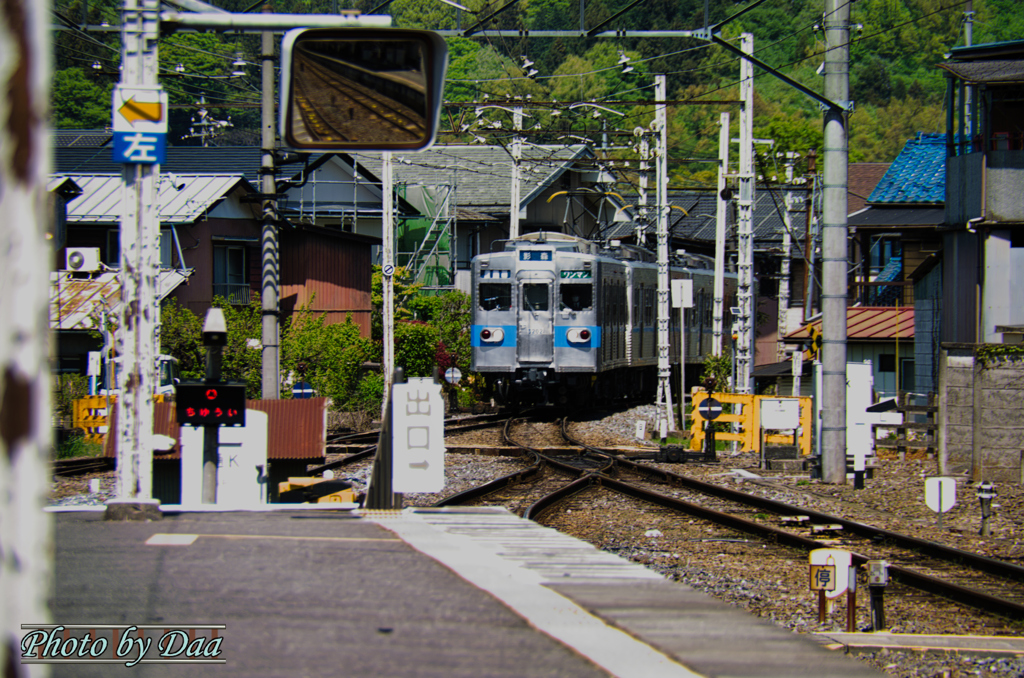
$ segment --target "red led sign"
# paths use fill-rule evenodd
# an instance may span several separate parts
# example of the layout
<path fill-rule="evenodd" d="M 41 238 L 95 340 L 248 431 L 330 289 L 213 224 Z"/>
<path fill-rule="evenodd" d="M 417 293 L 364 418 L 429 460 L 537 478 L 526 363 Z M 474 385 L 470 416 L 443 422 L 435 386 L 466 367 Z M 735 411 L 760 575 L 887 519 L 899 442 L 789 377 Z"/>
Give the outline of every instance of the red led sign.
<path fill-rule="evenodd" d="M 221 383 L 214 384 L 200 383 L 180 383 L 176 388 L 177 421 L 181 425 L 199 426 L 206 425 L 245 426 L 245 384 Z"/>

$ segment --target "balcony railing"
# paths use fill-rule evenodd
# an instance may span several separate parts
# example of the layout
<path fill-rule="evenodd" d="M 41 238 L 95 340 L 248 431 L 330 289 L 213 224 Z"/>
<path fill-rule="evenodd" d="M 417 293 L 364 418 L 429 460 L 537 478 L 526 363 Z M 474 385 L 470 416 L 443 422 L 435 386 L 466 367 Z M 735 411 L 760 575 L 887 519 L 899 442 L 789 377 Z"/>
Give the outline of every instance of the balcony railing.
<path fill-rule="evenodd" d="M 251 298 L 251 290 L 248 284 L 239 284 L 215 283 L 213 286 L 213 295 L 223 297 L 232 305 L 249 305 Z"/>

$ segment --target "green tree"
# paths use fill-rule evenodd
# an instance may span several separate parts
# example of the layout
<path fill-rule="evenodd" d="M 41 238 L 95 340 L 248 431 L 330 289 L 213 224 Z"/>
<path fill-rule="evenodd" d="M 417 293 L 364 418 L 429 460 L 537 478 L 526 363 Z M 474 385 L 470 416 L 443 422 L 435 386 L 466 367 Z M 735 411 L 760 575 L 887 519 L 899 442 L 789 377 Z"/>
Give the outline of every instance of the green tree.
<path fill-rule="evenodd" d="M 205 379 L 205 353 L 202 342 L 202 321 L 190 310 L 182 306 L 173 298 L 164 302 L 161 307 L 160 352 L 177 358 L 182 379 L 192 381 Z"/>
<path fill-rule="evenodd" d="M 87 77 L 81 68 L 71 67 L 54 72 L 51 91 L 51 123 L 55 128 L 68 129 L 101 129 L 111 125 L 112 82 L 103 82 Z"/>

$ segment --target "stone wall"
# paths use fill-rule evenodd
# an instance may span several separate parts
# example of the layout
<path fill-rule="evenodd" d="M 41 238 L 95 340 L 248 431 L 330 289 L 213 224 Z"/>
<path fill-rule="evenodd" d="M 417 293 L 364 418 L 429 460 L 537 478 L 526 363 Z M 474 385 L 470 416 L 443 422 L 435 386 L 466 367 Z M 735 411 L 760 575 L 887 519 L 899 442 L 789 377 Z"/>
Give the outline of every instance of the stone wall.
<path fill-rule="evenodd" d="M 971 481 L 1021 482 L 1024 444 L 1024 355 L 982 359 L 980 349 L 986 345 L 943 343 L 939 368 L 939 385 L 938 440 L 941 472 L 952 474 L 967 473 Z"/>

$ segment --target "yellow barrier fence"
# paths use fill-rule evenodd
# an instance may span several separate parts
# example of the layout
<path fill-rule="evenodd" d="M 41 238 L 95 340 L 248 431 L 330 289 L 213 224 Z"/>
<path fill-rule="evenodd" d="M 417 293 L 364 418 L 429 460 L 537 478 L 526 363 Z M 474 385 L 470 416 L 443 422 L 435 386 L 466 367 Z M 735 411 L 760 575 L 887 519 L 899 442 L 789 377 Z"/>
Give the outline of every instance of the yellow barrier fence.
<path fill-rule="evenodd" d="M 696 392 L 692 399 L 691 450 L 698 451 L 703 448 L 705 419 L 700 415 L 700 404 L 710 396 L 723 404 L 723 412 L 713 422 L 739 423 L 739 433 L 715 431 L 715 441 L 738 441 L 743 451 L 761 453 L 760 417 L 760 402 L 765 399 L 778 399 L 778 396 L 757 396 L 746 394 L 736 394 Z M 798 446 L 801 453 L 806 456 L 811 454 L 812 415 L 812 399 L 808 397 L 799 397 L 800 409 Z M 789 435 L 771 434 L 763 437 L 766 444 L 793 444 L 793 437 Z M 742 406 L 740 413 L 725 413 L 725 405 L 733 405 L 735 410 Z"/>
<path fill-rule="evenodd" d="M 104 445 L 108 423 L 107 410 L 117 402 L 117 396 L 87 396 L 73 401 L 73 427 L 85 431 L 85 441 Z M 164 402 L 165 394 L 156 394 L 153 402 Z"/>

